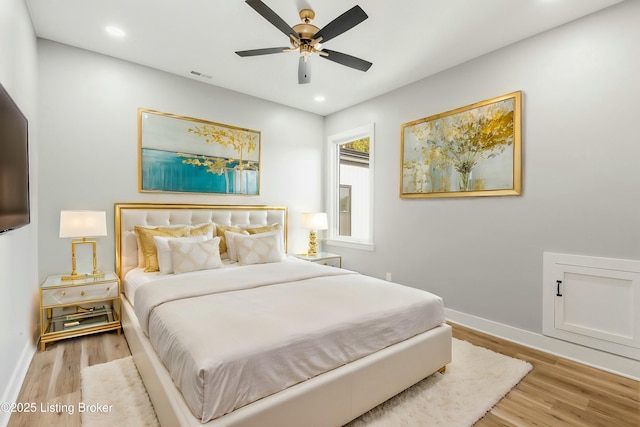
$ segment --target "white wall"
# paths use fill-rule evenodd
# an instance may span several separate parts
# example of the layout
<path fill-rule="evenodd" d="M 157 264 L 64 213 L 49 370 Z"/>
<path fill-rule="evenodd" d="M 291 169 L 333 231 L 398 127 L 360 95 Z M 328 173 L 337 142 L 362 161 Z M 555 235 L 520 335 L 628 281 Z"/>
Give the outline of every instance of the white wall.
<path fill-rule="evenodd" d="M 154 202 L 285 205 L 289 207 L 290 251 L 304 251 L 307 236 L 299 227 L 299 212 L 320 210 L 321 206 L 321 158 L 323 127 L 323 117 L 113 58 L 45 40 L 38 40 L 40 99 L 40 195 L 39 272 L 42 280 L 46 275 L 70 270 L 70 242 L 58 237 L 59 211 L 63 209 L 98 209 L 107 211 L 109 238 L 98 238 L 98 258 L 100 270 L 114 270 L 113 203 L 118 202 Z M 262 131 L 261 196 L 245 196 L 138 193 L 138 164 L 137 111 L 140 107 Z"/>
<path fill-rule="evenodd" d="M 31 208 L 32 215 L 30 225 L 0 235 L 0 343 L 0 401 L 5 402 L 15 401 L 35 348 L 35 342 L 38 332 L 37 308 L 38 304 L 37 249 L 37 143 L 36 112 L 37 108 L 36 77 L 37 60 L 36 55 L 36 39 L 26 7 L 22 0 L 1 0 L 0 5 L 0 82 L 9 93 L 29 121 L 30 152 Z M 0 411 L 0 425 L 6 425 L 10 414 Z"/>
<path fill-rule="evenodd" d="M 452 310 L 536 333 L 542 332 L 542 253 L 547 251 L 617 258 L 640 259 L 640 193 L 638 113 L 640 57 L 637 52 L 640 39 L 640 1 L 627 1 L 611 8 L 479 58 L 370 101 L 326 117 L 325 133 L 330 135 L 371 122 L 376 122 L 374 253 L 328 246 L 331 251 L 344 254 L 343 266 L 383 278 L 390 271 L 395 281 L 435 292 L 445 298 L 445 305 Z M 431 199 L 400 200 L 400 124 L 519 90 L 523 92 L 523 194 L 518 197 Z"/>

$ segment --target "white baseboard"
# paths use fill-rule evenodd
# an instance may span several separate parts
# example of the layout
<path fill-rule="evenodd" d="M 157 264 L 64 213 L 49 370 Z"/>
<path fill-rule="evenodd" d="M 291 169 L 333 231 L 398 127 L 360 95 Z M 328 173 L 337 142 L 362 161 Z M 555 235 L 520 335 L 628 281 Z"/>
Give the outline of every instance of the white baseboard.
<path fill-rule="evenodd" d="M 12 403 L 16 402 L 28 370 L 31 362 L 36 351 L 36 347 L 31 343 L 27 342 L 21 354 L 17 365 L 9 382 L 3 392 L 3 395 L 0 402 L 5 402 Z M 11 412 L 0 411 L 0 426 L 5 427 L 8 425 L 11 414 Z"/>
<path fill-rule="evenodd" d="M 450 309 L 445 309 L 445 315 L 447 320 L 476 330 L 552 354 L 609 372 L 629 378 L 640 381 L 640 362 L 632 359 L 597 350 L 513 327 Z"/>

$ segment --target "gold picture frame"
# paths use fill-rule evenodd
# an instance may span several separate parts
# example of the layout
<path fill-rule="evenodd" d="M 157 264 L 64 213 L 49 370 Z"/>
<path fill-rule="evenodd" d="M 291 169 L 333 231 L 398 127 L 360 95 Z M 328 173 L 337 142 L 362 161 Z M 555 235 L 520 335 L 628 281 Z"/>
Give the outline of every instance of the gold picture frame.
<path fill-rule="evenodd" d="M 521 163 L 522 153 L 521 130 L 521 92 L 518 91 L 443 113 L 406 123 L 401 126 L 401 167 L 400 198 L 500 196 L 521 194 Z"/>
<path fill-rule="evenodd" d="M 254 130 L 178 115 L 139 108 L 138 113 L 138 127 L 139 153 L 138 182 L 139 192 L 208 193 L 242 195 L 260 195 L 261 149 L 261 132 Z"/>

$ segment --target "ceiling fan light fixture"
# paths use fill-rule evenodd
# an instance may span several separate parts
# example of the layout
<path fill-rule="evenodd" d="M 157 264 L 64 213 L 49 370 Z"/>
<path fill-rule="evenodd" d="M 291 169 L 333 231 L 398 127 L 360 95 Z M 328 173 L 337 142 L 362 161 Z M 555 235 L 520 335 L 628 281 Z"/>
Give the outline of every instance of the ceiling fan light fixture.
<path fill-rule="evenodd" d="M 314 50 L 308 43 L 304 43 L 299 46 L 300 54 L 303 58 L 304 56 L 305 61 L 310 57 L 313 52 L 314 54 Z"/>

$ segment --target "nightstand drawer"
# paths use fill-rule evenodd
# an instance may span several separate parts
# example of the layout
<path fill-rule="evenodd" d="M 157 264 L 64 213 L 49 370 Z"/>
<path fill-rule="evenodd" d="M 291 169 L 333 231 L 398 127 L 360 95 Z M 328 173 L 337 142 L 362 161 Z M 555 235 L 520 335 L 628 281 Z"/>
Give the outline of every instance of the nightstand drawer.
<path fill-rule="evenodd" d="M 342 268 L 342 259 L 341 255 L 325 252 L 320 252 L 313 255 L 304 254 L 300 254 L 296 255 L 297 258 L 303 260 L 319 264 L 338 268 Z"/>
<path fill-rule="evenodd" d="M 42 307 L 77 303 L 85 301 L 98 300 L 118 297 L 118 281 L 98 284 L 59 288 L 42 290 Z"/>
<path fill-rule="evenodd" d="M 325 265 L 333 267 L 341 268 L 341 259 L 339 258 L 328 258 L 323 260 L 313 261 L 319 264 Z"/>

